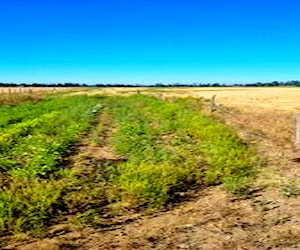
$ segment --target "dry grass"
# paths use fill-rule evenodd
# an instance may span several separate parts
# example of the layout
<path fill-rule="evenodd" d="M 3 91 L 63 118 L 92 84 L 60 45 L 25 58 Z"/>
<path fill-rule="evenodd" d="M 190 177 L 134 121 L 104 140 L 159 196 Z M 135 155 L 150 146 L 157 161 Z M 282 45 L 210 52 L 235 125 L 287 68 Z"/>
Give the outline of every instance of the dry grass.
<path fill-rule="evenodd" d="M 37 102 L 43 99 L 44 95 L 44 93 L 19 93 L 9 94 L 5 93 L 0 95 L 0 105 L 16 105 L 20 103 L 27 102 Z"/>
<path fill-rule="evenodd" d="M 0 87 L 0 105 L 16 105 L 20 103 L 27 102 L 37 102 L 43 99 L 45 95 L 46 94 L 50 93 L 67 92 L 71 92 L 82 91 L 83 88 L 77 88 L 55 87 L 57 88 L 49 87 L 13 87 L 14 88 L 6 87 Z"/>
<path fill-rule="evenodd" d="M 60 87 L 0 87 L 0 93 L 3 94 L 8 94 L 27 93 L 37 93 L 41 92 L 46 93 L 44 92 L 50 93 L 54 93 L 64 91 L 68 91 L 76 89 L 81 89 L 83 88 L 78 88 Z"/>
<path fill-rule="evenodd" d="M 84 94 L 91 95 L 108 95 L 113 96 L 120 95 L 125 96 L 140 93 L 148 93 L 149 89 L 150 88 L 140 87 L 104 87 L 100 88 L 89 88 L 87 92 L 87 89 L 78 89 L 78 91 L 74 93 L 71 93 L 71 95 L 80 95 Z"/>
<path fill-rule="evenodd" d="M 202 97 L 210 99 L 214 95 L 216 95 L 216 100 L 220 103 L 227 106 L 234 107 L 241 109 L 258 109 L 256 108 L 272 111 L 277 111 L 300 112 L 299 100 L 300 98 L 300 88 L 292 87 L 283 87 L 273 88 L 269 87 L 263 88 L 239 88 L 229 87 L 227 88 L 175 88 L 163 89 L 163 88 L 154 92 L 158 94 L 162 94 L 166 97 L 171 96 L 185 96 Z M 151 89 L 147 91 L 154 93 Z"/>

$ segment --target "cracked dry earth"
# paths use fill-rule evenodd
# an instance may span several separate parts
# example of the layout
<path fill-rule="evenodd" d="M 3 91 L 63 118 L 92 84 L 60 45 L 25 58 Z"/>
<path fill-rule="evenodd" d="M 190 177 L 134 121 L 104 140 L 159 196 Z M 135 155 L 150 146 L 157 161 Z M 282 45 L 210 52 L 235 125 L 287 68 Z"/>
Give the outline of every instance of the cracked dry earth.
<path fill-rule="evenodd" d="M 243 105 L 236 103 L 230 104 L 223 102 L 230 109 L 230 113 L 224 113 L 220 112 L 215 115 L 237 128 L 241 136 L 256 147 L 260 156 L 264 159 L 264 163 L 258 171 L 258 175 L 253 185 L 253 192 L 249 197 L 245 198 L 236 197 L 225 192 L 218 186 L 192 191 L 188 199 L 165 210 L 150 214 L 132 214 L 125 218 L 119 218 L 120 223 L 115 224 L 108 228 L 94 228 L 76 229 L 69 225 L 58 225 L 50 228 L 47 238 L 41 239 L 30 239 L 12 244 L 4 249 L 47 249 L 51 250 L 62 249 L 177 249 L 201 249 L 208 250 L 235 249 L 239 250 L 246 249 L 282 249 L 287 250 L 300 249 L 300 191 L 299 187 L 300 165 L 296 160 L 300 155 L 300 150 L 293 148 L 293 115 L 296 111 L 291 109 L 287 110 L 278 99 L 273 99 L 273 106 L 276 105 L 276 110 L 252 103 L 253 95 L 248 98 L 243 95 Z M 92 155 L 96 149 L 90 149 Z M 111 153 L 105 150 L 107 154 Z"/>

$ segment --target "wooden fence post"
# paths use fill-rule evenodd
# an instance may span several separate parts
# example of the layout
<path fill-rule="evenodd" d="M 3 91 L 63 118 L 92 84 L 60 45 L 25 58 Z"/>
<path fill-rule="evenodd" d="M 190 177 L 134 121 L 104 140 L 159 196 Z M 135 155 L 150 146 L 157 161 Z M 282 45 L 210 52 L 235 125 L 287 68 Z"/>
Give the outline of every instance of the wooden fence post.
<path fill-rule="evenodd" d="M 217 95 L 213 95 L 210 102 L 210 111 L 211 113 L 215 111 L 216 111 L 216 107 L 217 107 L 215 102 L 216 96 Z"/>
<path fill-rule="evenodd" d="M 296 117 L 296 129 L 295 138 L 296 136 L 295 141 L 295 145 L 296 147 L 300 147 L 300 114 L 297 114 Z"/>

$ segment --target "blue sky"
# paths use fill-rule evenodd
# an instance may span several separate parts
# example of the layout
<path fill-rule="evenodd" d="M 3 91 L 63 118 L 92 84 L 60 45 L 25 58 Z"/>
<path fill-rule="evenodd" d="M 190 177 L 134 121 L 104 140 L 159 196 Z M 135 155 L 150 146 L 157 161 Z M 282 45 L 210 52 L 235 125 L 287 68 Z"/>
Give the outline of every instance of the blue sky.
<path fill-rule="evenodd" d="M 229 83 L 300 79 L 300 1 L 251 0 L 122 0 L 0 0 L 0 82 L 75 82 L 98 83 L 137 83 L 214 82 Z"/>

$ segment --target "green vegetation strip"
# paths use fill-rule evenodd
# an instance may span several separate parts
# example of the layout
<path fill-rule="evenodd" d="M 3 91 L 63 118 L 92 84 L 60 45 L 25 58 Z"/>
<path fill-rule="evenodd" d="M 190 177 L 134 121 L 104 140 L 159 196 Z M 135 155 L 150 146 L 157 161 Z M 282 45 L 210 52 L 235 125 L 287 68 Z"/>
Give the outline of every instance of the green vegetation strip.
<path fill-rule="evenodd" d="M 166 101 L 159 100 L 155 98 L 139 95 L 126 98 L 114 98 L 111 102 L 112 110 L 116 123 L 116 131 L 112 138 L 112 144 L 117 153 L 124 155 L 128 160 L 118 166 L 118 170 L 112 180 L 118 188 L 115 199 L 121 201 L 130 206 L 146 205 L 152 207 L 159 207 L 172 199 L 175 192 L 185 190 L 195 183 L 207 185 L 223 184 L 230 191 L 236 193 L 243 192 L 247 187 L 248 181 L 253 175 L 253 167 L 258 159 L 245 143 L 239 139 L 233 130 L 227 126 L 201 113 L 202 104 L 194 99 L 177 99 Z"/>
<path fill-rule="evenodd" d="M 0 140 L 1 145 L 0 158 L 0 168 L 1 172 L 0 177 L 1 186 L 0 197 L 0 228 L 7 231 L 16 230 L 38 230 L 44 225 L 44 221 L 52 216 L 53 206 L 60 204 L 59 203 L 64 184 L 51 178 L 50 174 L 58 171 L 64 155 L 69 152 L 70 148 L 80 137 L 82 133 L 90 127 L 91 122 L 101 107 L 98 99 L 81 96 L 72 97 L 62 97 L 49 99 L 31 106 L 31 104 L 22 105 L 12 108 L 11 116 L 16 114 L 21 118 L 21 122 L 3 128 Z M 33 113 L 38 116 L 30 121 L 26 117 L 22 116 L 22 106 L 30 118 Z M 6 117 L 9 119 L 14 117 Z"/>
<path fill-rule="evenodd" d="M 6 114 L 6 118 L 0 119 L 0 125 L 2 132 L 0 139 L 1 146 L 0 155 L 0 179 L 2 186 L 0 193 L 0 232 L 39 231 L 48 225 L 50 221 L 61 213 L 72 213 L 80 224 L 95 223 L 99 226 L 102 222 L 101 215 L 104 211 L 119 212 L 123 209 L 142 208 L 159 208 L 169 202 L 178 200 L 178 195 L 192 187 L 222 184 L 230 191 L 234 193 L 244 192 L 254 174 L 254 166 L 258 163 L 255 153 L 241 140 L 231 128 L 202 113 L 203 101 L 194 99 L 172 99 L 164 101 L 156 98 L 137 94 L 129 97 L 90 97 L 84 96 L 52 97 L 36 104 L 26 104 L 10 108 L 13 118 L 5 108 L 0 109 L 0 114 Z M 124 157 L 125 161 L 110 159 L 97 159 L 87 155 L 79 155 L 72 168 L 64 168 L 63 161 L 81 135 L 90 129 L 89 142 L 91 146 L 110 147 L 115 154 Z M 96 115 L 101 109 L 101 116 L 96 119 Z"/>

